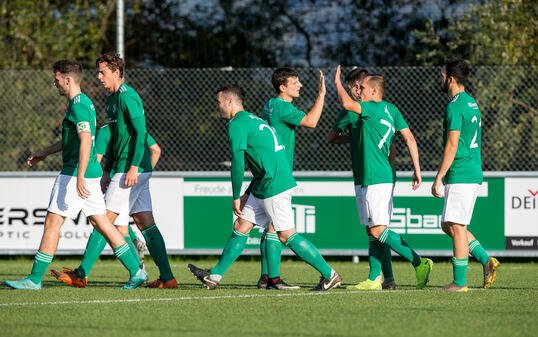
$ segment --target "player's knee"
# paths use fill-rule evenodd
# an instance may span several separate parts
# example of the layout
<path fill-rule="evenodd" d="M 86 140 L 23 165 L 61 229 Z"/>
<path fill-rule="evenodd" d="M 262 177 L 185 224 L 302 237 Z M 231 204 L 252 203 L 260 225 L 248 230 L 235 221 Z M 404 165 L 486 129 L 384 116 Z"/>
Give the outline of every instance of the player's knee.
<path fill-rule="evenodd" d="M 444 233 L 451 237 L 453 236 L 453 233 L 451 228 L 450 223 L 446 222 L 442 222 L 441 225 L 441 227 Z"/>

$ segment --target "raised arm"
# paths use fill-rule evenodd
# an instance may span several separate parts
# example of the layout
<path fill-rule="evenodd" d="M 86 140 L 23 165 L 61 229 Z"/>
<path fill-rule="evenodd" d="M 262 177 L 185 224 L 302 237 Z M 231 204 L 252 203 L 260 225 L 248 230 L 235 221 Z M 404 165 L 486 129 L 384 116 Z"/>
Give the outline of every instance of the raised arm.
<path fill-rule="evenodd" d="M 352 99 L 344 88 L 341 82 L 341 74 L 340 65 L 338 65 L 335 75 L 335 84 L 337 91 L 339 100 L 344 109 L 360 114 L 362 113 L 361 105 L 357 102 Z"/>
<path fill-rule="evenodd" d="M 445 175 L 452 164 L 456 154 L 458 147 L 459 139 L 461 131 L 455 130 L 449 130 L 447 136 L 447 141 L 445 147 L 441 164 L 438 172 L 432 186 L 432 195 L 436 197 L 441 198 L 442 197 L 438 190 L 440 186 Z"/>
<path fill-rule="evenodd" d="M 418 148 L 414 137 L 409 128 L 405 128 L 400 131 L 404 139 L 409 150 L 410 155 L 414 166 L 414 171 L 412 181 L 412 186 L 413 190 L 418 189 L 421 183 L 421 171 L 420 167 L 419 158 Z"/>
<path fill-rule="evenodd" d="M 323 74 L 321 70 L 319 71 L 318 88 L 318 95 L 315 103 L 311 110 L 307 113 L 301 121 L 299 125 L 310 128 L 315 128 L 320 118 L 324 104 L 324 99 L 326 92 L 326 88 Z"/>

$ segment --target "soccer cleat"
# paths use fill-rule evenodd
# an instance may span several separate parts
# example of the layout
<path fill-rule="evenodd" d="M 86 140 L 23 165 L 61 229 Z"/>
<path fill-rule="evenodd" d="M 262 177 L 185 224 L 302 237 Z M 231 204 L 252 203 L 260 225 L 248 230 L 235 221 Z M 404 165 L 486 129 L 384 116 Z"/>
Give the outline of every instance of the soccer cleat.
<path fill-rule="evenodd" d="M 425 258 L 421 258 L 421 262 L 420 265 L 415 268 L 417 282 L 416 289 L 423 289 L 426 285 L 429 279 L 430 274 L 432 269 L 433 269 L 433 261 L 429 259 Z"/>
<path fill-rule="evenodd" d="M 300 286 L 296 286 L 290 285 L 285 282 L 281 279 L 279 278 L 277 282 L 275 284 L 273 281 L 269 280 L 267 285 L 267 289 L 278 290 L 296 290 L 300 289 Z"/>
<path fill-rule="evenodd" d="M 385 278 L 382 284 L 382 289 L 385 290 L 395 290 L 396 288 L 396 284 L 394 278 Z"/>
<path fill-rule="evenodd" d="M 176 279 L 174 278 L 166 282 L 164 282 L 160 279 L 156 279 L 156 280 L 146 285 L 145 287 L 150 288 L 169 288 L 174 289 L 178 288 L 178 284 Z"/>
<path fill-rule="evenodd" d="M 317 287 L 316 287 L 310 290 L 312 291 L 327 291 L 340 285 L 342 281 L 342 278 L 335 270 L 334 273 L 329 279 L 327 279 L 322 276 L 319 283 Z"/>
<path fill-rule="evenodd" d="M 6 285 L 14 289 L 25 290 L 40 290 L 41 288 L 41 282 L 37 283 L 37 284 L 32 281 L 28 278 L 23 278 L 25 279 L 11 281 L 7 280 L 5 282 Z"/>
<path fill-rule="evenodd" d="M 374 281 L 367 279 L 355 285 L 345 287 L 347 288 L 345 289 L 360 290 L 382 290 L 382 286 L 381 279 L 377 277 Z"/>
<path fill-rule="evenodd" d="M 123 290 L 127 290 L 134 289 L 138 287 L 144 283 L 148 278 L 147 273 L 141 269 L 139 269 L 135 276 L 131 277 L 130 278 L 126 284 L 121 288 L 119 289 Z"/>
<path fill-rule="evenodd" d="M 258 279 L 257 288 L 260 289 L 267 289 L 268 281 L 267 275 L 261 275 L 259 281 Z"/>
<path fill-rule="evenodd" d="M 454 292 L 467 292 L 468 290 L 468 289 L 467 285 L 461 286 L 458 285 L 452 282 L 452 283 L 449 284 L 439 289 L 439 291 Z"/>
<path fill-rule="evenodd" d="M 484 281 L 483 288 L 487 289 L 488 288 L 493 284 L 496 278 L 496 272 L 500 265 L 499 261 L 495 258 L 494 257 L 490 257 L 487 262 L 483 267 L 484 277 Z"/>
<path fill-rule="evenodd" d="M 51 270 L 51 274 L 57 279 L 69 285 L 79 288 L 85 288 L 87 285 L 87 276 L 86 278 L 82 278 L 76 275 L 76 272 L 71 269 L 65 267 L 63 268 L 63 272 L 56 270 Z"/>
<path fill-rule="evenodd" d="M 219 282 L 214 280 L 210 280 L 210 274 L 209 270 L 207 270 L 201 269 L 189 263 L 188 267 L 191 272 L 197 279 L 203 283 L 208 290 L 213 290 L 218 286 Z"/>

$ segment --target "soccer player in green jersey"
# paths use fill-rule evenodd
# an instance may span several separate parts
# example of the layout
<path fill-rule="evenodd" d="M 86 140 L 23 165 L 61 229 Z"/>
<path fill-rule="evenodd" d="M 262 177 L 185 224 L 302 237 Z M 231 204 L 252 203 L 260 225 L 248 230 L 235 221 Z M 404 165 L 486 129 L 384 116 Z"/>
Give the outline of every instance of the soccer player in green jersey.
<path fill-rule="evenodd" d="M 232 210 L 238 218 L 233 224 L 233 232 L 224 249 L 218 264 L 210 270 L 203 270 L 189 263 L 189 270 L 209 289 L 215 289 L 230 266 L 239 256 L 245 247 L 249 233 L 255 224 L 263 228 L 271 221 L 280 241 L 285 244 L 296 254 L 322 274 L 321 279 L 317 287 L 312 290 L 326 291 L 338 286 L 342 280 L 339 274 L 328 265 L 319 252 L 307 239 L 296 233 L 291 198 L 292 189 L 296 186 L 283 144 L 274 129 L 262 119 L 243 110 L 244 90 L 238 85 L 229 85 L 218 90 L 218 98 L 220 114 L 223 119 L 228 120 L 228 135 L 232 160 L 231 173 L 233 197 Z M 245 205 L 241 207 L 240 193 L 244 175 L 245 159 L 249 163 L 255 182 L 251 189 L 250 195 Z"/>
<path fill-rule="evenodd" d="M 88 277 L 95 263 L 102 252 L 106 245 L 106 241 L 98 231 L 94 230 L 90 236 L 87 243 L 85 252 L 80 266 L 74 270 L 65 267 L 63 271 L 55 270 L 51 270 L 52 275 L 61 281 L 72 286 L 82 288 L 87 286 Z M 114 224 L 122 234 L 131 249 L 131 253 L 140 261 L 141 268 L 144 269 L 144 256 L 145 244 L 138 238 L 129 225 L 129 216 L 126 212 L 117 216 Z M 95 145 L 98 163 L 101 163 L 107 150 L 111 135 L 109 126 L 106 125 L 100 128 L 96 138 Z M 152 167 L 154 168 L 160 156 L 160 148 L 152 136 L 148 134 L 146 149 L 144 156 L 150 158 L 152 163 Z"/>
<path fill-rule="evenodd" d="M 292 170 L 295 144 L 295 131 L 298 126 L 315 128 L 322 113 L 326 91 L 323 73 L 320 70 L 318 82 L 318 94 L 315 104 L 309 112 L 305 113 L 297 109 L 292 103 L 294 99 L 299 97 L 302 86 L 297 71 L 289 68 L 278 68 L 272 75 L 272 84 L 277 94 L 266 103 L 262 111 L 262 118 L 272 126 L 283 143 L 282 144 Z M 261 261 L 261 275 L 257 285 L 259 289 L 274 289 L 289 290 L 297 289 L 301 287 L 288 285 L 280 279 L 279 271 L 282 246 L 273 227 L 270 223 L 262 234 L 260 243 Z M 241 200 L 245 203 L 250 194 L 250 186 Z"/>
<path fill-rule="evenodd" d="M 136 288 L 146 280 L 147 276 L 145 272 L 139 268 L 139 261 L 132 256 L 128 245 L 123 237 L 106 216 L 106 210 L 103 196 L 99 184 L 102 171 L 96 157 L 94 143 L 96 120 L 95 110 L 92 101 L 80 90 L 80 83 L 82 75 L 82 67 L 78 62 L 69 60 L 62 60 L 54 63 L 53 70 L 55 77 L 54 85 L 58 88 L 59 94 L 68 98 L 68 105 L 63 122 L 62 140 L 42 150 L 35 153 L 28 158 L 28 165 L 33 166 L 51 154 L 62 151 L 63 167 L 54 184 L 52 191 L 44 226 L 44 231 L 39 249 L 35 257 L 31 273 L 27 278 L 16 281 L 4 281 L 9 286 L 16 289 L 41 289 L 41 281 L 46 270 L 52 260 L 58 245 L 60 229 L 66 217 L 75 218 L 81 210 L 88 216 L 93 226 L 102 234 L 113 249 L 116 256 L 129 271 L 130 279 L 122 289 L 129 289 Z"/>
<path fill-rule="evenodd" d="M 359 283 L 356 288 L 363 290 L 394 290 L 396 286 L 392 270 L 392 260 L 390 246 L 380 242 L 372 236 L 366 215 L 366 205 L 365 201 L 362 197 L 362 188 L 360 180 L 359 145 L 360 131 L 361 121 L 358 114 L 341 108 L 341 110 L 328 134 L 328 142 L 335 144 L 349 144 L 357 205 L 360 223 L 364 225 L 368 236 L 369 246 L 369 259 L 370 271 L 367 279 Z M 355 68 L 345 78 L 346 85 L 353 100 L 358 101 L 360 96 L 360 84 L 368 73 L 365 69 Z M 390 164 L 394 169 L 395 150 L 394 142 L 390 145 L 389 160 Z M 381 273 L 383 273 L 383 281 L 381 281 Z M 348 130 L 348 134 L 344 133 Z"/>
<path fill-rule="evenodd" d="M 359 114 L 361 121 L 359 153 L 361 192 L 366 204 L 367 225 L 373 237 L 389 246 L 393 250 L 411 262 L 416 271 L 417 289 L 422 289 L 427 284 L 433 263 L 430 259 L 420 257 L 405 241 L 401 236 L 388 228 L 392 211 L 392 205 L 394 182 L 394 174 L 389 162 L 389 148 L 397 130 L 403 136 L 410 153 L 414 168 L 412 180 L 412 187 L 415 191 L 421 184 L 421 175 L 417 145 L 411 132 L 401 113 L 396 106 L 383 100 L 385 89 L 385 81 L 383 76 L 378 74 L 370 74 L 361 82 L 359 102 L 353 100 L 342 86 L 340 76 L 340 66 L 338 66 L 335 76 L 335 83 L 340 101 L 344 109 Z M 352 288 L 358 288 L 358 284 Z"/>
<path fill-rule="evenodd" d="M 466 276 L 469 252 L 483 264 L 484 278 L 483 288 L 489 288 L 493 283 L 500 264 L 495 258 L 489 256 L 479 242 L 467 228 L 471 220 L 474 206 L 483 178 L 481 163 L 481 117 L 479 108 L 476 102 L 465 90 L 469 69 L 466 63 L 460 59 L 447 61 L 443 68 L 440 77 L 442 90 L 448 94 L 451 100 L 446 107 L 443 125 L 443 133 L 444 149 L 442 161 L 432 187 L 432 193 L 435 197 L 442 198 L 439 189 L 441 184 L 445 184 L 444 195 L 444 207 L 441 222 L 443 231 L 453 239 L 454 256 L 452 260 L 454 277 L 453 282 L 442 288 L 443 291 L 462 292 L 468 291 Z"/>

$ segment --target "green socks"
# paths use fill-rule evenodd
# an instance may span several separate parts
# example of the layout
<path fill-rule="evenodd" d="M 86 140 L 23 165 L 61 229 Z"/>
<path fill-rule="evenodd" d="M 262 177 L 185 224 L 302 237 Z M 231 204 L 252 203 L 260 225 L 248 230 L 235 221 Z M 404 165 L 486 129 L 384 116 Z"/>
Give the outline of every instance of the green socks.
<path fill-rule="evenodd" d="M 154 224 L 142 230 L 142 233 L 146 241 L 146 245 L 155 263 L 159 269 L 160 274 L 159 279 L 164 282 L 166 282 L 174 278 L 170 266 L 167 254 L 164 240 L 159 230 L 155 224 Z M 138 264 L 141 264 L 137 256 Z"/>
<path fill-rule="evenodd" d="M 412 263 L 413 267 L 419 266 L 421 262 L 421 258 L 405 241 L 400 235 L 386 228 L 379 236 L 378 240 L 383 243 L 387 244 L 389 247 L 400 255 L 408 260 Z"/>
<path fill-rule="evenodd" d="M 211 275 L 224 275 L 233 262 L 239 257 L 246 245 L 249 234 L 245 234 L 234 230 L 232 234 L 227 242 L 222 254 L 218 263 L 210 272 Z"/>
<path fill-rule="evenodd" d="M 137 237 L 133 230 L 132 231 L 132 226 L 128 225 L 127 228 L 128 226 L 129 235 L 132 241 L 135 241 L 133 240 L 137 239 Z"/>
<path fill-rule="evenodd" d="M 140 269 L 139 264 L 139 260 L 133 256 L 133 255 L 130 251 L 129 245 L 126 243 L 112 250 L 116 256 L 129 272 L 130 276 L 131 277 L 135 276 L 139 269 Z"/>
<path fill-rule="evenodd" d="M 482 265 L 486 265 L 487 262 L 489 258 L 489 256 L 482 246 L 478 240 L 474 240 L 469 243 L 469 250 L 470 254 L 478 260 Z"/>
<path fill-rule="evenodd" d="M 79 267 L 75 269 L 75 272 L 78 277 L 84 278 L 88 277 L 92 268 L 97 260 L 101 254 L 107 243 L 104 237 L 95 229 L 94 229 L 88 240 L 85 252 L 81 263 Z"/>
<path fill-rule="evenodd" d="M 332 268 L 328 265 L 315 246 L 309 241 L 305 238 L 296 233 L 292 234 L 286 242 L 286 244 L 294 253 L 321 273 L 324 278 L 329 279 L 332 275 Z"/>
<path fill-rule="evenodd" d="M 31 273 L 28 278 L 33 282 L 38 285 L 41 281 L 54 256 L 43 253 L 38 250 L 35 256 L 34 261 L 32 268 Z"/>
<path fill-rule="evenodd" d="M 135 245 L 134 246 L 133 240 L 130 234 L 123 234 L 124 238 L 129 246 L 131 252 L 136 259 L 139 260 L 139 265 L 140 263 L 140 262 Z M 129 227 L 130 229 L 130 226 Z"/>
<path fill-rule="evenodd" d="M 392 260 L 391 249 L 389 245 L 385 244 L 383 244 L 384 252 L 384 256 L 382 262 L 382 272 L 385 280 L 386 279 L 394 278 L 392 268 Z"/>
<path fill-rule="evenodd" d="M 266 252 L 266 256 L 268 268 L 268 278 L 275 278 L 280 276 L 279 271 L 280 264 L 281 258 L 282 245 L 278 237 L 277 233 L 266 233 L 266 246 L 265 248 Z"/>
<path fill-rule="evenodd" d="M 468 263 L 468 258 L 464 259 L 460 259 L 452 258 L 453 270 L 454 279 L 454 283 L 459 286 L 465 286 L 466 284 L 466 274 Z"/>
<path fill-rule="evenodd" d="M 268 264 L 266 252 L 266 239 L 267 231 L 264 231 L 261 236 L 260 243 L 260 247 L 261 267 L 261 275 L 268 275 Z"/>
<path fill-rule="evenodd" d="M 372 236 L 368 234 L 369 246 L 368 252 L 369 256 L 369 264 L 370 270 L 368 278 L 369 280 L 374 281 L 380 276 L 382 267 L 382 263 L 384 256 L 384 244 L 380 242 Z"/>

